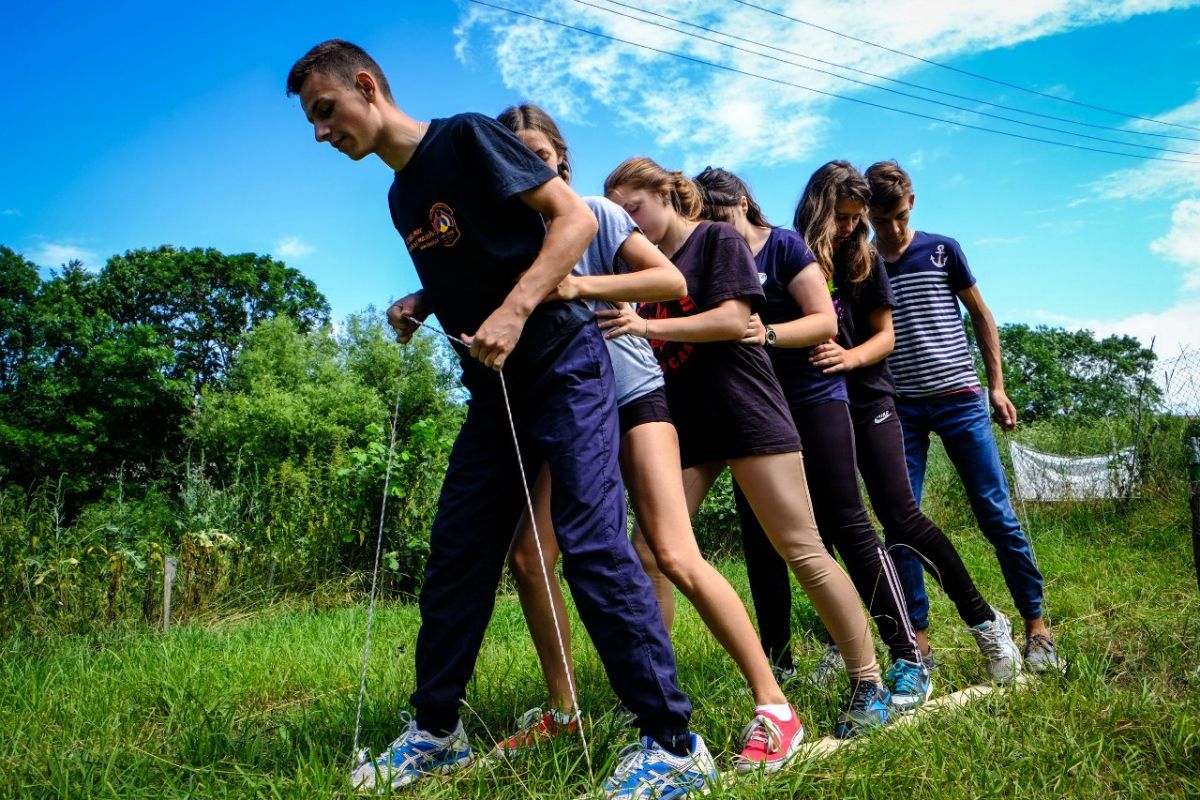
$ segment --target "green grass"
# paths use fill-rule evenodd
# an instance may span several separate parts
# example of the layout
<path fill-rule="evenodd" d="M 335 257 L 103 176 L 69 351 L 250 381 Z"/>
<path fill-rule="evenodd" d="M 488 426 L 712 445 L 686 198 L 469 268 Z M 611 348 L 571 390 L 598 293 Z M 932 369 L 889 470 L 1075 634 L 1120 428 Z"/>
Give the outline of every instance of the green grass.
<path fill-rule="evenodd" d="M 1035 513 L 1032 531 L 1048 585 L 1048 606 L 1070 667 L 1068 676 L 1044 678 L 1025 691 L 990 696 L 958 711 L 940 712 L 909 726 L 882 732 L 831 758 L 797 766 L 769 780 L 745 780 L 715 797 L 1057 798 L 1200 797 L 1200 605 L 1184 521 L 1185 505 L 1121 514 L 1083 509 Z M 346 773 L 351 746 L 365 605 L 330 609 L 294 601 L 175 627 L 167 636 L 132 627 L 73 637 L 16 636 L 0 644 L 0 798 L 79 797 L 161 798 L 166 797 L 304 798 L 348 796 Z M 480 749 L 527 708 L 543 701 L 541 678 L 513 593 L 502 591 L 469 693 L 468 730 Z M 696 707 L 693 723 L 725 767 L 752 709 L 739 675 L 685 602 L 681 604 L 675 635 L 681 678 Z M 476 768 L 455 779 L 431 781 L 404 793 L 411 798 L 572 798 L 585 792 L 590 784 L 580 741 L 571 737 L 514 764 Z M 371 696 L 364 713 L 363 743 L 379 748 L 394 736 L 413 681 L 412 648 L 418 623 L 416 606 L 393 604 L 379 609 L 370 672 Z M 594 772 L 600 780 L 631 735 L 610 717 L 615 701 L 593 650 L 576 622 L 581 703 L 595 719 L 588 729 Z M 945 693 L 984 679 L 976 650 L 945 598 L 933 588 L 933 642 L 939 653 L 936 691 Z M 980 535 L 965 526 L 951 531 L 987 599 L 1012 612 L 995 560 Z M 789 691 L 813 738 L 830 732 L 841 700 L 832 694 L 795 687 Z M 820 652 L 811 606 L 797 602 L 797 654 L 803 668 L 814 664 Z M 748 596 L 740 563 L 721 564 L 743 596 Z"/>

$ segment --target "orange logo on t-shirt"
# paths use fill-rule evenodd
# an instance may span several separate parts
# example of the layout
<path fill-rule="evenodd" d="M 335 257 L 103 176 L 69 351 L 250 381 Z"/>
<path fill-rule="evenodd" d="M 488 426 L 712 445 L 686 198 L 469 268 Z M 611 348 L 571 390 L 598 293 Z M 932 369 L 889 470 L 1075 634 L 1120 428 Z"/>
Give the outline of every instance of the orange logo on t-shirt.
<path fill-rule="evenodd" d="M 439 244 L 445 247 L 453 247 L 461 237 L 461 232 L 452 209 L 444 203 L 438 202 L 432 205 L 429 212 L 430 227 L 419 226 L 410 232 L 405 238 L 406 245 L 411 253 L 419 252 Z"/>

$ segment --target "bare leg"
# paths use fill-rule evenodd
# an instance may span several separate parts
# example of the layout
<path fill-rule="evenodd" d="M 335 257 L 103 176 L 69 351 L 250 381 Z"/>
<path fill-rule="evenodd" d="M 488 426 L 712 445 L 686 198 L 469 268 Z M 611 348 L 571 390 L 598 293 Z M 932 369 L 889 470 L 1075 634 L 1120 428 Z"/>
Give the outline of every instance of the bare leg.
<path fill-rule="evenodd" d="M 699 505 L 723 465 L 685 472 L 688 492 L 681 480 L 677 433 L 670 423 L 655 422 L 635 426 L 622 439 L 621 466 L 645 546 L 650 550 L 657 569 L 688 598 L 716 639 L 735 661 L 747 680 L 757 704 L 782 704 L 788 702 L 774 678 L 742 601 L 727 580 L 703 558 L 692 531 L 690 515 Z"/>
<path fill-rule="evenodd" d="M 882 684 L 870 630 L 860 599 L 847 575 L 826 551 L 816 528 L 808 495 L 803 460 L 798 452 L 773 455 L 759 455 L 730 460 L 730 467 L 767 535 L 791 567 L 842 654 L 852 681 L 867 680 L 877 685 Z"/>
<path fill-rule="evenodd" d="M 560 553 L 550 515 L 550 479 L 548 470 L 544 465 L 531 492 L 537 521 L 537 532 L 544 560 L 545 574 L 549 576 L 550 598 L 547 593 L 533 528 L 527 511 L 522 514 L 509 554 L 509 562 L 516 584 L 521 605 L 539 660 L 553 707 L 559 711 L 573 712 L 567 668 L 573 671 L 569 624 L 565 608 L 565 600 L 554 571 Z M 555 626 L 556 615 L 563 645 L 561 652 Z M 564 668 L 563 656 L 564 651 L 567 663 Z"/>

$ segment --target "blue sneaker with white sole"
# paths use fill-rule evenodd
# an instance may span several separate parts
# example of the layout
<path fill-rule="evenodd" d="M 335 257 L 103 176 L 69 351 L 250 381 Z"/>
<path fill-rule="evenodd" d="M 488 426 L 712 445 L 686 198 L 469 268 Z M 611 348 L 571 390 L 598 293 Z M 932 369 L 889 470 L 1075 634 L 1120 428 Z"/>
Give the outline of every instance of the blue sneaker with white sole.
<path fill-rule="evenodd" d="M 472 760 L 472 754 L 461 721 L 449 736 L 439 737 L 417 727 L 417 722 L 406 713 L 402 713 L 401 718 L 406 724 L 405 730 L 374 760 L 361 765 L 351 774 L 350 781 L 354 789 L 360 793 L 381 791 L 386 787 L 398 789 L 429 775 L 447 774 L 468 765 Z"/>
<path fill-rule="evenodd" d="M 834 728 L 834 737 L 841 739 L 853 738 L 870 729 L 884 726 L 894 719 L 890 693 L 886 687 L 874 684 L 868 681 L 859 681 L 854 684 L 846 709 L 839 717 Z"/>
<path fill-rule="evenodd" d="M 897 709 L 903 711 L 914 709 L 927 701 L 932 693 L 932 684 L 929 670 L 924 664 L 903 659 L 898 659 L 892 665 L 885 678 L 885 682 L 891 693 L 892 705 Z"/>
<path fill-rule="evenodd" d="M 718 773 L 712 758 L 703 740 L 697 734 L 690 734 L 690 752 L 684 756 L 677 756 L 662 747 L 650 737 L 644 737 L 637 743 L 629 745 L 619 754 L 616 768 L 603 787 L 607 800 L 673 800 L 692 794 L 706 794 L 718 780 Z"/>

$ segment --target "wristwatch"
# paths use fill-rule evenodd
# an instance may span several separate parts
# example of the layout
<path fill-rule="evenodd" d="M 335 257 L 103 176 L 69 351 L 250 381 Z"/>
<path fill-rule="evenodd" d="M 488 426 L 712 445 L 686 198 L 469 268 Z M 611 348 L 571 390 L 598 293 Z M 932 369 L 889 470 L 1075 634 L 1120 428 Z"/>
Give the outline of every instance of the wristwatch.
<path fill-rule="evenodd" d="M 764 325 L 765 331 L 765 339 L 764 346 L 769 347 L 773 347 L 776 345 L 777 337 L 776 331 L 769 325 Z"/>

